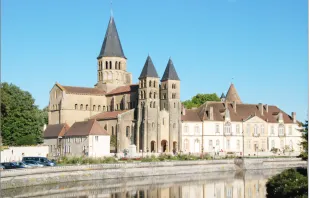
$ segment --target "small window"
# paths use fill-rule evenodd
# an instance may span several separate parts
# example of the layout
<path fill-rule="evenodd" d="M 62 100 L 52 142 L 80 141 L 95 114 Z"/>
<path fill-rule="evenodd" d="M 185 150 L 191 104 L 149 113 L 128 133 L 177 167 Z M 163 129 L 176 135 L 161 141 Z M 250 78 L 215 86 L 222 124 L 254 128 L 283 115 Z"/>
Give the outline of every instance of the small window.
<path fill-rule="evenodd" d="M 115 69 L 118 69 L 118 62 L 116 60 L 115 65 Z"/>
<path fill-rule="evenodd" d="M 121 69 L 121 62 L 118 62 L 119 70 Z"/>
<path fill-rule="evenodd" d="M 112 62 L 110 60 L 109 65 L 110 69 L 112 69 Z"/>
<path fill-rule="evenodd" d="M 155 108 L 155 102 L 153 102 L 153 108 Z"/>
<path fill-rule="evenodd" d="M 156 81 L 154 79 L 153 86 L 156 87 Z"/>
<path fill-rule="evenodd" d="M 153 98 L 156 99 L 156 92 L 154 92 L 154 94 Z"/>
<path fill-rule="evenodd" d="M 112 136 L 114 136 L 114 127 L 112 125 Z"/>
<path fill-rule="evenodd" d="M 152 102 L 150 102 L 150 108 L 152 108 Z"/>
<path fill-rule="evenodd" d="M 79 109 L 78 108 L 78 105 L 76 103 L 75 105 L 75 110 Z"/>
<path fill-rule="evenodd" d="M 149 98 L 152 98 L 152 93 L 150 92 L 149 94 Z"/>
<path fill-rule="evenodd" d="M 101 111 L 101 107 L 102 106 L 98 105 L 98 111 Z"/>
<path fill-rule="evenodd" d="M 176 108 L 176 103 L 174 101 L 174 108 Z"/>
<path fill-rule="evenodd" d="M 126 128 L 126 137 L 129 137 L 130 129 L 130 127 L 128 125 Z"/>
<path fill-rule="evenodd" d="M 88 105 L 85 105 L 85 110 L 88 110 Z"/>
<path fill-rule="evenodd" d="M 108 69 L 108 61 L 106 61 L 106 69 Z"/>
<path fill-rule="evenodd" d="M 96 109 L 96 105 L 93 105 L 93 111 L 97 110 Z"/>
<path fill-rule="evenodd" d="M 95 141 L 98 141 L 99 139 L 99 137 L 97 136 L 95 136 Z"/>
<path fill-rule="evenodd" d="M 149 87 L 153 86 L 152 85 L 152 82 L 150 80 L 149 82 Z"/>
<path fill-rule="evenodd" d="M 216 128 L 215 132 L 218 133 L 220 133 L 219 128 L 219 124 L 216 124 Z"/>
<path fill-rule="evenodd" d="M 83 104 L 80 105 L 80 110 L 83 110 Z"/>

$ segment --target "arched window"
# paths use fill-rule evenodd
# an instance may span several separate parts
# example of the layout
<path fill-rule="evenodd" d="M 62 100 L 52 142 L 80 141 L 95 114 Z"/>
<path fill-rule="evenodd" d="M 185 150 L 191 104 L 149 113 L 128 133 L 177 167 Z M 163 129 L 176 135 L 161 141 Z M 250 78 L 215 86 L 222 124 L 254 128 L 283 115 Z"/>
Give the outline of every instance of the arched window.
<path fill-rule="evenodd" d="M 146 96 L 146 92 L 145 90 L 143 94 L 145 100 L 147 97 Z"/>
<path fill-rule="evenodd" d="M 150 80 L 149 82 L 149 87 L 153 86 L 152 85 L 152 82 Z"/>
<path fill-rule="evenodd" d="M 88 110 L 88 104 L 85 106 L 85 110 Z"/>
<path fill-rule="evenodd" d="M 83 104 L 80 105 L 80 110 L 83 110 Z"/>
<path fill-rule="evenodd" d="M 126 137 L 129 137 L 130 129 L 130 127 L 128 125 L 126 128 Z"/>
<path fill-rule="evenodd" d="M 156 87 L 156 81 L 154 79 L 153 86 Z"/>
<path fill-rule="evenodd" d="M 141 91 L 140 94 L 140 99 L 143 99 L 143 91 Z"/>
<path fill-rule="evenodd" d="M 106 69 L 108 69 L 108 61 L 104 62 L 106 63 Z"/>
<path fill-rule="evenodd" d="M 121 62 L 118 62 L 118 67 L 120 71 L 121 69 Z"/>
<path fill-rule="evenodd" d="M 150 102 L 150 108 L 152 108 L 152 102 Z"/>
<path fill-rule="evenodd" d="M 112 125 L 112 136 L 114 136 L 114 127 Z"/>
<path fill-rule="evenodd" d="M 109 68 L 112 69 L 112 61 L 110 61 L 109 64 Z"/>
<path fill-rule="evenodd" d="M 149 94 L 149 98 L 152 98 L 152 93 L 150 92 Z"/>
<path fill-rule="evenodd" d="M 167 89 L 167 84 L 164 84 L 164 89 Z"/>
<path fill-rule="evenodd" d="M 104 105 L 102 111 L 105 111 L 105 107 L 106 108 Z"/>
<path fill-rule="evenodd" d="M 143 80 L 144 83 L 143 84 L 144 89 L 146 86 L 146 80 Z"/>
<path fill-rule="evenodd" d="M 118 62 L 116 60 L 115 65 L 115 69 L 118 69 Z"/>
<path fill-rule="evenodd" d="M 153 108 L 155 108 L 155 102 L 153 102 Z"/>
<path fill-rule="evenodd" d="M 93 105 L 93 111 L 97 110 L 96 109 L 96 105 Z"/>
<path fill-rule="evenodd" d="M 101 111 L 101 107 L 102 106 L 98 105 L 98 111 Z"/>
<path fill-rule="evenodd" d="M 156 92 L 154 92 L 154 97 L 152 98 L 156 99 Z"/>
<path fill-rule="evenodd" d="M 231 134 L 231 123 L 230 122 L 226 122 L 224 126 L 224 134 L 228 134 L 227 135 Z"/>

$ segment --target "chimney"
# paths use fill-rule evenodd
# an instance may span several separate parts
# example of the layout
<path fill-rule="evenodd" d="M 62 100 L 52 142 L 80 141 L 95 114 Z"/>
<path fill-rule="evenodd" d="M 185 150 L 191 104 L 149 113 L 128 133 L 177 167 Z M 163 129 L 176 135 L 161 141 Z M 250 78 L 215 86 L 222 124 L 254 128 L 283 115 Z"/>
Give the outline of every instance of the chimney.
<path fill-rule="evenodd" d="M 236 108 L 236 101 L 233 101 L 233 109 L 236 114 L 237 109 Z"/>
<path fill-rule="evenodd" d="M 296 112 L 292 112 L 291 116 L 292 114 L 291 118 L 292 116 L 293 122 L 294 123 L 296 123 Z"/>
<path fill-rule="evenodd" d="M 265 108 L 267 113 L 268 113 L 268 104 L 265 104 Z"/>
<path fill-rule="evenodd" d="M 209 114 L 209 118 L 210 120 L 214 120 L 213 115 L 213 107 L 211 106 L 209 110 L 210 111 Z"/>
<path fill-rule="evenodd" d="M 263 115 L 263 105 L 264 104 L 260 103 L 258 105 L 259 110 L 261 115 Z"/>

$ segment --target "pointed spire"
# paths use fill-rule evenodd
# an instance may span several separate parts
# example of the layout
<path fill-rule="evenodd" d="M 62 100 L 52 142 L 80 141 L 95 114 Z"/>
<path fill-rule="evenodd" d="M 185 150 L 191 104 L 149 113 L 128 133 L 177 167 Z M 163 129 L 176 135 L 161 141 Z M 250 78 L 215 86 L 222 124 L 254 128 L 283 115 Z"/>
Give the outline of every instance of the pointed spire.
<path fill-rule="evenodd" d="M 176 80 L 180 81 L 180 80 L 174 66 L 172 61 L 170 57 L 164 73 L 162 78 L 161 81 L 170 80 Z"/>
<path fill-rule="evenodd" d="M 242 104 L 242 102 L 240 98 L 234 85 L 235 84 L 231 84 L 228 91 L 226 95 L 226 97 L 225 101 L 229 102 L 233 102 L 234 101 L 238 104 Z"/>
<path fill-rule="evenodd" d="M 98 59 L 102 57 L 119 57 L 126 58 L 123 51 L 119 37 L 113 16 L 111 12 L 111 15 L 108 26 L 103 43 L 101 49 L 99 56 L 96 58 Z"/>
<path fill-rule="evenodd" d="M 142 71 L 140 75 L 139 79 L 147 77 L 153 77 L 158 78 L 158 75 L 153 63 L 150 56 L 148 54 L 148 56 L 145 63 Z"/>
<path fill-rule="evenodd" d="M 225 98 L 225 95 L 222 91 L 222 94 L 220 98 L 221 99 Z"/>

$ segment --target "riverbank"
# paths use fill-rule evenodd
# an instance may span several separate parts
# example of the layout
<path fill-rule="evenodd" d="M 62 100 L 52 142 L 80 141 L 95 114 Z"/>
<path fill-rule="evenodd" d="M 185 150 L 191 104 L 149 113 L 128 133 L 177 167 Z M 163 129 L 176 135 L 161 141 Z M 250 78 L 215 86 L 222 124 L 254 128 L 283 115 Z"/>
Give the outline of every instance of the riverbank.
<path fill-rule="evenodd" d="M 307 162 L 297 158 L 284 158 L 266 159 L 262 158 L 260 159 L 241 159 L 219 160 L 180 161 L 158 162 L 123 163 L 121 164 L 105 164 L 91 165 L 69 166 L 47 167 L 36 169 L 25 169 L 5 170 L 1 172 L 1 188 L 5 189 L 28 186 L 54 184 L 52 183 L 73 182 L 91 180 L 113 179 L 157 176 L 172 175 L 180 175 L 216 172 L 238 172 L 246 170 L 282 169 L 294 167 L 307 167 Z"/>

